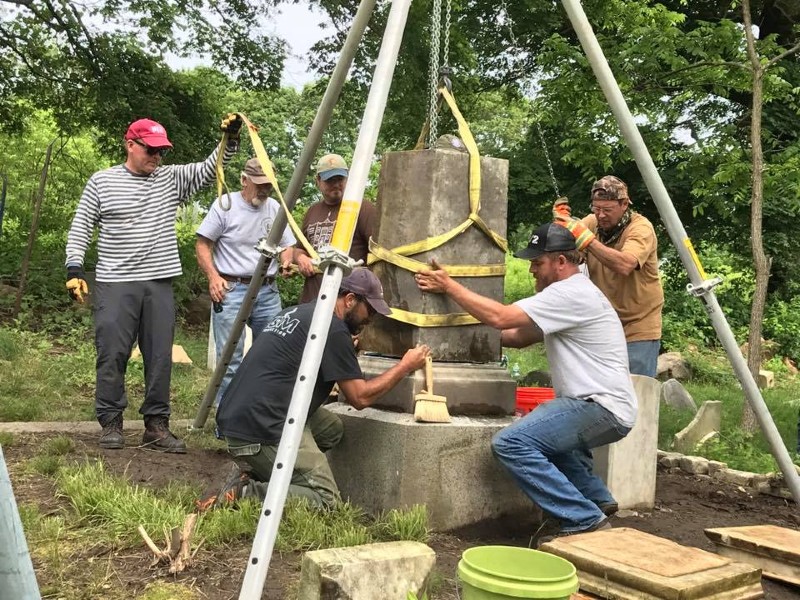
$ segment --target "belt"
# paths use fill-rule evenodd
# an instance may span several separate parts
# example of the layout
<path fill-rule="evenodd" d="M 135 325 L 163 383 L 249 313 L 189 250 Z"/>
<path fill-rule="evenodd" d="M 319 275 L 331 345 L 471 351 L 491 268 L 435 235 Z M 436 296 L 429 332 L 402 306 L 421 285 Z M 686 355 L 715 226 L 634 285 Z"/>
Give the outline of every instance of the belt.
<path fill-rule="evenodd" d="M 224 273 L 220 273 L 220 277 L 221 277 L 227 281 L 235 283 L 239 283 L 249 285 L 253 277 L 241 277 L 229 275 Z M 270 285 L 274 283 L 275 277 L 270 276 L 265 278 L 262 285 Z"/>

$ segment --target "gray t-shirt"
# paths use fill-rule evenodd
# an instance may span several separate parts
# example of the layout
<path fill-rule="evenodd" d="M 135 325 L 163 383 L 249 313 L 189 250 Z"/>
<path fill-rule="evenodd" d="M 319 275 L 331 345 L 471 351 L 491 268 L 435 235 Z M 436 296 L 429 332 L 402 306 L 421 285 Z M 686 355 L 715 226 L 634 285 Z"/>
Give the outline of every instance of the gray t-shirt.
<path fill-rule="evenodd" d="M 213 260 L 218 271 L 232 276 L 249 277 L 253 275 L 260 256 L 255 247 L 258 240 L 268 235 L 274 221 L 281 208 L 278 202 L 271 198 L 258 207 L 253 206 L 244 200 L 240 191 L 231 194 L 231 207 L 227 212 L 221 208 L 219 201 L 215 201 L 198 229 L 197 234 L 214 242 Z M 284 231 L 279 244 L 282 248 L 293 246 L 296 241 L 287 225 Z M 274 277 L 279 267 L 279 260 L 273 260 L 267 275 Z"/>
<path fill-rule="evenodd" d="M 553 283 L 535 295 L 515 303 L 541 328 L 556 396 L 593 400 L 614 414 L 621 424 L 632 428 L 636 419 L 637 403 L 629 372 L 627 348 L 621 322 L 604 294 L 585 276 L 579 273 L 564 280 Z"/>

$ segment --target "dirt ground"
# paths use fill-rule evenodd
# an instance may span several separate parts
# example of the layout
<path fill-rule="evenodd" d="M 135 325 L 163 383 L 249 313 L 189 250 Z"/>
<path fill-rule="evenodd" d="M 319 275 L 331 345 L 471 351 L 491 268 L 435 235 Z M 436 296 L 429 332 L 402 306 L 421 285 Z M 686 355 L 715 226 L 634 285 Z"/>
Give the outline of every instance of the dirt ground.
<path fill-rule="evenodd" d="M 658 474 L 656 507 L 652 512 L 612 518 L 612 525 L 629 527 L 664 537 L 683 544 L 713 551 L 713 545 L 703 534 L 704 528 L 743 525 L 770 524 L 797 529 L 800 521 L 796 505 L 781 499 L 748 493 L 745 489 L 682 473 L 660 470 Z M 143 544 L 140 552 L 95 546 L 68 557 L 72 561 L 94 560 L 101 557 L 108 563 L 109 581 L 114 587 L 123 589 L 126 597 L 135 598 L 154 580 L 178 581 L 195 589 L 199 597 L 211 600 L 225 600 L 237 598 L 250 548 L 245 544 L 213 551 L 201 548 L 191 569 L 176 577 L 159 568 L 149 569 L 151 555 Z M 74 435 L 76 446 L 71 458 L 102 457 L 109 472 L 126 476 L 131 482 L 156 488 L 173 481 L 202 482 L 207 490 L 216 489 L 230 462 L 224 451 L 192 449 L 185 455 L 166 455 L 133 447 L 113 452 L 96 447 L 94 436 Z M 466 548 L 485 544 L 528 545 L 533 528 L 530 523 L 510 522 L 493 522 L 454 532 L 433 534 L 429 544 L 437 553 L 437 570 L 443 580 L 433 595 L 436 600 L 456 600 L 455 575 L 457 563 Z M 14 445 L 3 449 L 18 504 L 36 503 L 44 515 L 68 509 L 64 500 L 55 497 L 51 481 L 41 476 L 21 475 L 20 463 L 37 453 L 43 440 L 56 434 L 15 435 Z M 299 578 L 301 553 L 273 556 L 263 599 L 282 600 L 292 598 Z M 800 598 L 800 590 L 764 579 L 765 597 L 771 600 Z M 40 587 L 54 583 L 45 580 L 37 567 Z M 134 446 L 139 434 L 131 433 L 127 444 Z"/>

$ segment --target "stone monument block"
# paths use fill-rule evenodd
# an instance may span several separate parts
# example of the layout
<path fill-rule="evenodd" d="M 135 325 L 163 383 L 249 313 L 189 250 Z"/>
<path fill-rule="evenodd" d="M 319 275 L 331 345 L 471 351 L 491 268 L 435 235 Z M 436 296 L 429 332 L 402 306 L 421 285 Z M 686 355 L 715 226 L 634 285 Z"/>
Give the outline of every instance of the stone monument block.
<path fill-rule="evenodd" d="M 441 149 L 386 153 L 382 160 L 377 203 L 378 221 L 377 242 L 385 249 L 391 249 L 444 234 L 466 221 L 470 215 L 469 190 L 469 156 L 465 153 Z M 436 361 L 486 363 L 499 361 L 501 356 L 500 332 L 482 324 L 440 327 L 426 327 L 411 325 L 377 315 L 372 325 L 363 334 L 361 349 L 397 358 L 419 343 L 430 345 Z M 391 307 L 417 313 L 432 314 L 462 313 L 463 309 L 445 296 L 420 292 L 414 280 L 414 273 L 383 261 L 373 264 L 373 270 L 382 282 L 386 300 Z M 505 264 L 505 253 L 483 232 L 473 224 L 464 231 L 434 250 L 413 255 L 412 259 L 427 263 L 433 257 L 442 265 L 476 265 Z M 492 231 L 506 237 L 508 164 L 506 160 L 481 157 L 480 216 Z M 477 293 L 502 301 L 504 296 L 504 276 L 460 277 L 460 282 Z"/>
<path fill-rule="evenodd" d="M 595 471 L 605 482 L 621 509 L 652 508 L 655 501 L 659 408 L 661 383 L 653 378 L 633 374 L 631 378 L 638 401 L 638 412 L 635 425 L 626 437 L 616 443 L 593 449 Z"/>
<path fill-rule="evenodd" d="M 505 369 L 497 364 L 451 363 L 434 361 L 433 367 L 434 394 L 445 396 L 449 413 L 455 415 L 510 415 L 514 413 L 516 400 L 516 384 Z M 414 412 L 416 395 L 422 392 L 426 387 L 424 369 L 406 377 L 377 401 L 373 406 L 410 413 Z M 366 379 L 369 379 L 381 374 L 396 364 L 399 359 L 368 355 L 361 355 L 358 360 Z"/>
<path fill-rule="evenodd" d="M 488 520 L 507 517 L 522 519 L 541 518 L 541 510 L 528 499 L 492 454 L 491 439 L 495 433 L 512 422 L 512 417 L 476 417 L 454 416 L 451 423 L 416 423 L 412 415 L 369 408 L 358 411 L 343 402 L 325 406 L 342 419 L 344 430 L 342 442 L 328 453 L 329 461 L 343 499 L 348 500 L 373 515 L 395 508 L 406 508 L 423 503 L 427 508 L 430 527 L 437 531 L 450 530 Z"/>

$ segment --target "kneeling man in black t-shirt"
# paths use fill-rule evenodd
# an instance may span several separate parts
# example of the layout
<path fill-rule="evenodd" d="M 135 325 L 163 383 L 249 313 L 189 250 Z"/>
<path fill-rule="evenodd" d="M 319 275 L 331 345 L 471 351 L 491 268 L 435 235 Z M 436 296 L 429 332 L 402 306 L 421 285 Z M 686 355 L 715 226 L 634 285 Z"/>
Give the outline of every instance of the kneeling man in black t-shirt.
<path fill-rule="evenodd" d="M 235 472 L 212 503 L 218 505 L 234 501 L 240 497 L 264 498 L 290 403 L 316 302 L 288 308 L 277 315 L 258 337 L 233 378 L 220 404 L 216 418 L 219 431 L 226 441 L 230 454 L 250 467 L 246 474 Z M 381 282 L 367 268 L 357 268 L 341 283 L 297 458 L 288 495 L 305 497 L 317 505 L 329 508 L 339 496 L 338 489 L 324 453 L 339 443 L 344 429 L 339 417 L 321 407 L 336 382 L 349 404 L 358 409 L 368 407 L 408 375 L 424 365 L 430 350 L 425 344 L 409 350 L 396 365 L 373 379 L 365 380 L 357 360 L 353 339 L 368 323 L 376 312 L 386 315 L 391 311 L 384 300 Z"/>

